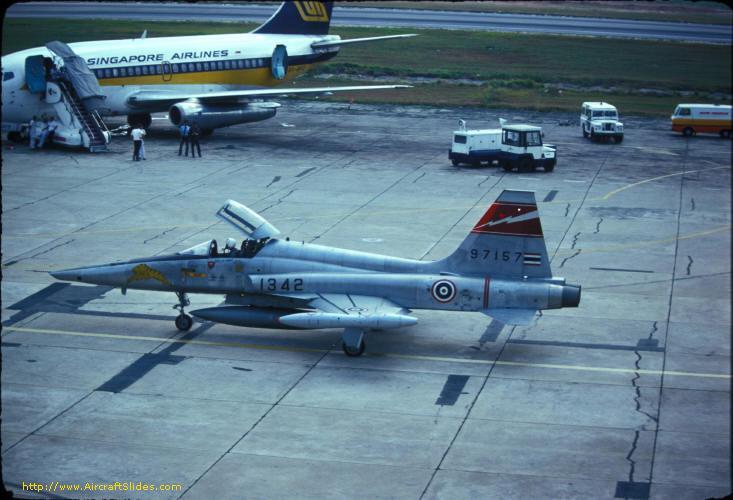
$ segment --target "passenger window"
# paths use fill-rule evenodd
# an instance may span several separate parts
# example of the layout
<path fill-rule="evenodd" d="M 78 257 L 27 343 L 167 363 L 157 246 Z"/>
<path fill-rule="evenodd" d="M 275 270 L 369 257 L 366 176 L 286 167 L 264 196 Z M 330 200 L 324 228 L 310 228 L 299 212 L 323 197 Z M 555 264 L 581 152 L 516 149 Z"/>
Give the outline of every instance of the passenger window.
<path fill-rule="evenodd" d="M 141 73 L 141 68 L 138 66 L 137 65 L 134 69 L 135 75 L 140 75 Z"/>
<path fill-rule="evenodd" d="M 196 71 L 202 71 L 202 64 L 200 62 L 196 62 L 198 63 L 195 63 L 195 67 Z"/>
<path fill-rule="evenodd" d="M 174 64 L 173 63 L 172 68 L 173 73 L 178 73 L 179 71 L 179 66 L 178 64 Z"/>
<path fill-rule="evenodd" d="M 210 70 L 210 66 L 209 62 L 204 62 L 203 65 L 205 71 L 209 71 Z"/>
<path fill-rule="evenodd" d="M 149 70 L 148 66 L 143 66 L 142 69 L 142 73 L 143 75 L 147 75 L 149 74 Z"/>
<path fill-rule="evenodd" d="M 3 75 L 3 81 L 7 81 L 13 79 L 14 77 L 14 73 L 9 71 L 10 72 L 4 72 Z"/>
<path fill-rule="evenodd" d="M 464 144 L 467 142 L 467 139 L 465 135 L 455 135 L 454 137 L 454 141 L 455 143 Z"/>
<path fill-rule="evenodd" d="M 529 132 L 527 135 L 527 145 L 530 146 L 539 146 L 542 144 L 541 139 L 540 133 L 537 131 L 533 132 Z"/>
<path fill-rule="evenodd" d="M 221 70 L 224 69 L 224 65 L 223 61 L 219 61 L 215 64 L 217 64 L 217 69 Z"/>

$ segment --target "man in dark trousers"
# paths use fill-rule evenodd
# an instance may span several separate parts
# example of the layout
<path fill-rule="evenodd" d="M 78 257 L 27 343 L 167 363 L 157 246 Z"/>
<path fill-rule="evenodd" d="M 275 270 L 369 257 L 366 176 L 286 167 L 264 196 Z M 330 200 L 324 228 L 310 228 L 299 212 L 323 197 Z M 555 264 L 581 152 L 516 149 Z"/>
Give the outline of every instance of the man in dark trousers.
<path fill-rule="evenodd" d="M 189 146 L 189 138 L 190 128 L 187 121 L 185 121 L 180 125 L 179 129 L 181 136 L 181 140 L 179 145 L 179 149 L 178 156 L 181 156 L 184 144 L 185 144 L 185 155 L 188 156 Z"/>
<path fill-rule="evenodd" d="M 189 137 L 191 149 L 191 154 L 194 159 L 196 156 L 196 151 L 198 151 L 198 156 L 201 157 L 201 150 L 199 142 L 200 130 L 197 123 L 195 122 L 191 126 L 189 132 Z"/>
<path fill-rule="evenodd" d="M 134 147 L 133 154 L 133 161 L 140 161 L 140 151 L 142 144 L 143 139 L 145 132 L 141 124 L 137 124 L 131 132 L 131 136 L 133 140 Z"/>

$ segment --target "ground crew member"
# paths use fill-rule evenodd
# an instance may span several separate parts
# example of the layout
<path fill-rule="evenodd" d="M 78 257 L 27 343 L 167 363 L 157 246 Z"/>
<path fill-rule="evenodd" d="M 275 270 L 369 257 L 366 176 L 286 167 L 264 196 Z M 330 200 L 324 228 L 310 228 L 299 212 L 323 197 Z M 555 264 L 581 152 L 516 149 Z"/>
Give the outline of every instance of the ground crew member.
<path fill-rule="evenodd" d="M 189 144 L 189 136 L 190 128 L 187 121 L 185 121 L 180 125 L 179 129 L 181 136 L 181 140 L 179 146 L 179 150 L 178 155 L 181 156 L 183 147 L 185 143 L 185 155 L 188 156 Z"/>
<path fill-rule="evenodd" d="M 145 132 L 141 124 L 137 124 L 131 132 L 131 136 L 133 141 L 134 146 L 133 155 L 133 161 L 140 161 L 140 152 Z"/>
<path fill-rule="evenodd" d="M 196 155 L 197 150 L 200 158 L 201 156 L 201 150 L 199 142 L 200 130 L 196 122 L 194 122 L 189 131 L 189 137 L 191 149 L 191 154 L 194 159 Z"/>

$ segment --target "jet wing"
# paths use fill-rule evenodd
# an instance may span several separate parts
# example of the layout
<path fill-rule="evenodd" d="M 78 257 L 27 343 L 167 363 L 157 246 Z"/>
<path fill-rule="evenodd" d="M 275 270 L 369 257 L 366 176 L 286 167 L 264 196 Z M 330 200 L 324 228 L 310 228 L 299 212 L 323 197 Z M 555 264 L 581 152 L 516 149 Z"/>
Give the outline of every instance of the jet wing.
<path fill-rule="evenodd" d="M 289 326 L 301 328 L 348 328 L 371 329 L 384 329 L 397 328 L 417 324 L 417 318 L 407 315 L 407 310 L 387 299 L 381 297 L 345 294 L 319 294 L 307 304 L 318 311 L 298 313 L 281 317 L 280 322 Z"/>
<path fill-rule="evenodd" d="M 189 93 L 158 91 L 139 91 L 129 96 L 127 100 L 131 106 L 143 107 L 153 105 L 173 104 L 190 99 L 195 99 L 205 102 L 226 102 L 245 101 L 272 97 L 294 95 L 321 95 L 336 92 L 391 89 L 404 88 L 411 88 L 411 85 L 375 85 L 373 86 L 350 86 L 303 88 L 274 88 L 195 93 Z"/>

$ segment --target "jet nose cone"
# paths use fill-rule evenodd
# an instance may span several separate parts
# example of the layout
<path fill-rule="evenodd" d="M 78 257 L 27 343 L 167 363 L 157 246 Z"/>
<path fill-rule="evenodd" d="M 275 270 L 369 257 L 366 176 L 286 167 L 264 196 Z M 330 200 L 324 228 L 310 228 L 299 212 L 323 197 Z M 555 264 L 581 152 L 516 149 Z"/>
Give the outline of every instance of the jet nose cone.
<path fill-rule="evenodd" d="M 81 270 L 75 269 L 69 269 L 65 270 L 61 270 L 48 273 L 53 277 L 58 280 L 65 281 L 78 281 L 83 282 L 83 278 Z"/>

